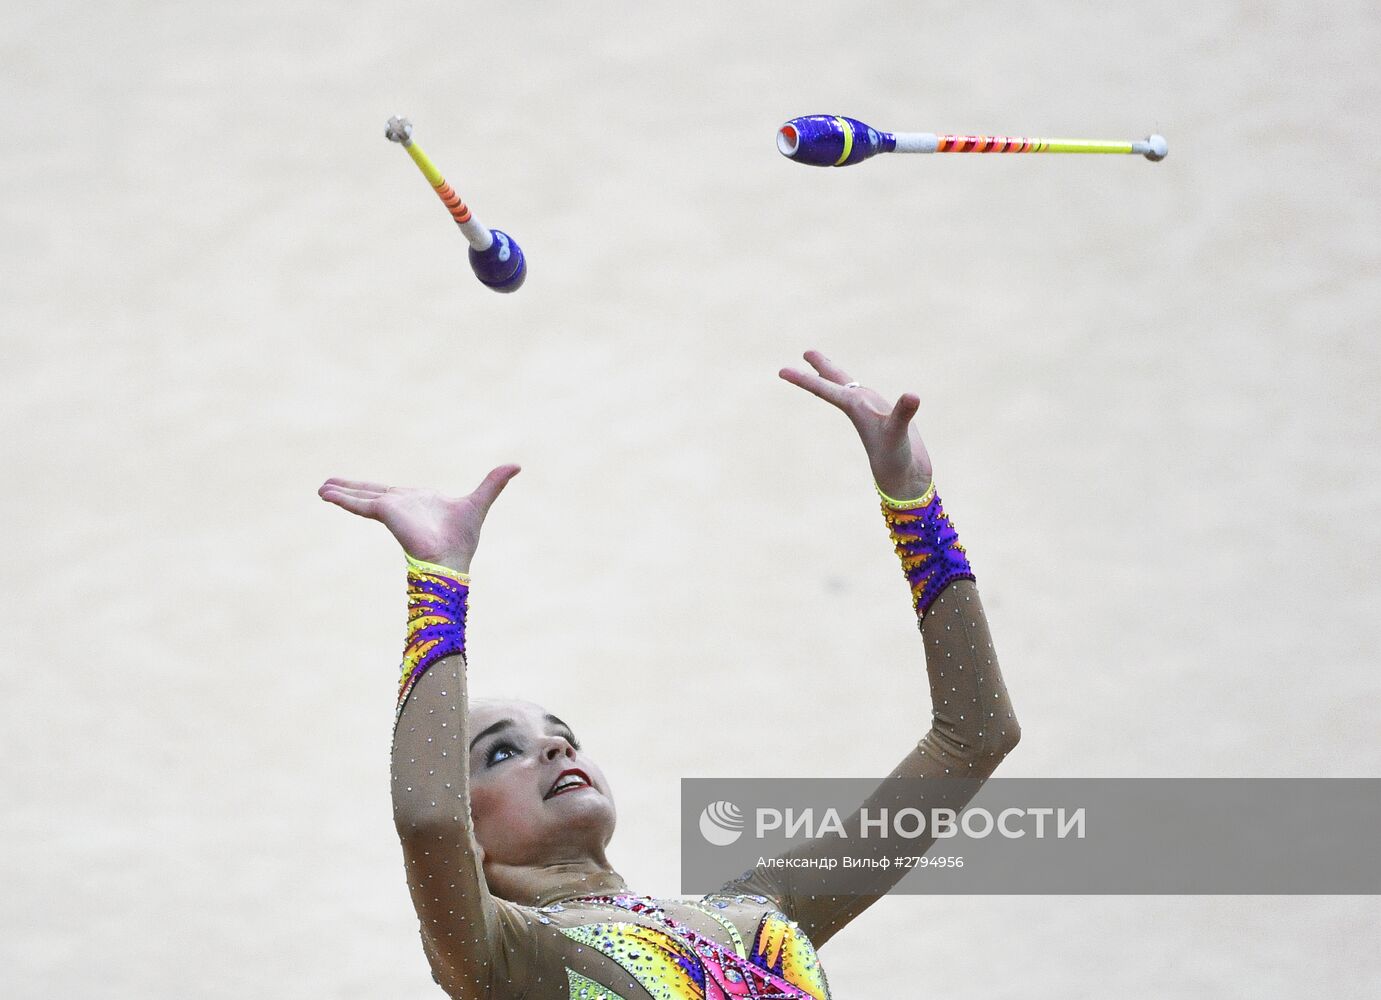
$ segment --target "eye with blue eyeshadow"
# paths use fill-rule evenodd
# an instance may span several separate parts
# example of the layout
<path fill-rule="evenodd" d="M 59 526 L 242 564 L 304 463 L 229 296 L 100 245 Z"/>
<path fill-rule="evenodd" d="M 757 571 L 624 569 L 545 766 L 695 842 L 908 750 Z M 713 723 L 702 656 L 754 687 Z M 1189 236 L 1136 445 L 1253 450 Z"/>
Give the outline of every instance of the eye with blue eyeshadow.
<path fill-rule="evenodd" d="M 510 755 L 515 755 L 521 752 L 519 748 L 512 742 L 505 740 L 501 740 L 490 747 L 486 757 L 486 767 L 491 767 L 505 760 L 510 759 L 507 756 L 496 760 L 496 755 L 506 750 Z"/>

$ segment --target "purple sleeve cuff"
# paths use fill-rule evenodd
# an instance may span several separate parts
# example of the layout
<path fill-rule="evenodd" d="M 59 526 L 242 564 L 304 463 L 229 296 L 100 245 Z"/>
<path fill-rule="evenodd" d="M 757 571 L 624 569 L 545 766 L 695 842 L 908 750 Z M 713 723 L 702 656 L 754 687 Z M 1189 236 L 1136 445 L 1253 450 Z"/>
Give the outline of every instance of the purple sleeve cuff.
<path fill-rule="evenodd" d="M 407 576 L 408 622 L 396 710 L 399 716 L 415 682 L 436 662 L 445 657 L 465 653 L 465 628 L 468 605 L 469 576 L 440 566 L 414 559 L 409 555 Z"/>
<path fill-rule="evenodd" d="M 950 583 L 960 579 L 976 580 L 965 551 L 932 483 L 924 496 L 917 500 L 901 502 L 883 496 L 882 509 L 896 551 L 911 589 L 913 607 L 921 619 L 940 594 Z"/>

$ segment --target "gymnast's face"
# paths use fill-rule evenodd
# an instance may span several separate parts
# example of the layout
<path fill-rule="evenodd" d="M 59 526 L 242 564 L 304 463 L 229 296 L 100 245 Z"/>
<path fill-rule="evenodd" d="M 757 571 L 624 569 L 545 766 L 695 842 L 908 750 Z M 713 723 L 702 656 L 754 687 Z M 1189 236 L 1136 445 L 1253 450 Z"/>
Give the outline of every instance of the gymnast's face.
<path fill-rule="evenodd" d="M 601 857 L 613 833 L 616 814 L 611 791 L 600 768 L 581 752 L 578 739 L 567 724 L 534 703 L 518 700 L 475 699 L 469 706 L 471 809 L 476 838 L 484 851 L 486 863 L 525 865 L 578 860 L 594 855 Z"/>

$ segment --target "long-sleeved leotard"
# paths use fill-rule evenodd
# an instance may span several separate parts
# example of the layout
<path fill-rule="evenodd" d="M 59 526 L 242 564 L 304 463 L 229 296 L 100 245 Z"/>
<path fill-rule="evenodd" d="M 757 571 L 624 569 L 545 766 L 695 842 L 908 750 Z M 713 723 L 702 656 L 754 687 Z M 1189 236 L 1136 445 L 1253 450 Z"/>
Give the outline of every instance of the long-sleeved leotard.
<path fill-rule="evenodd" d="M 644 1000 L 692 1000 L 742 996 L 829 1000 L 829 988 L 815 950 L 890 888 L 905 873 L 891 868 L 845 894 L 824 894 L 794 867 L 760 868 L 697 901 L 658 900 L 632 895 L 616 873 L 582 875 L 531 900 L 509 901 L 490 894 L 474 838 L 468 791 L 465 660 L 461 649 L 416 672 L 405 656 L 403 693 L 394 731 L 392 770 L 394 812 L 424 946 L 435 979 L 452 997 L 510 997 L 528 1000 Z M 893 779 L 965 777 L 944 802 L 928 799 L 923 805 L 961 807 L 1013 746 L 1019 736 L 975 585 L 957 541 L 932 492 L 903 511 L 884 501 L 884 514 L 907 573 L 922 634 L 932 702 L 932 724 L 862 807 L 872 810 L 922 802 L 898 802 L 907 786 L 892 784 Z M 791 854 L 822 856 L 842 850 L 842 840 L 811 841 Z M 881 848 L 888 853 L 919 854 L 934 842 L 910 840 Z M 410 600 L 410 618 L 430 626 L 437 619 L 425 605 Z M 455 586 L 468 589 L 468 579 L 451 573 Z M 854 838 L 857 814 L 845 824 Z"/>

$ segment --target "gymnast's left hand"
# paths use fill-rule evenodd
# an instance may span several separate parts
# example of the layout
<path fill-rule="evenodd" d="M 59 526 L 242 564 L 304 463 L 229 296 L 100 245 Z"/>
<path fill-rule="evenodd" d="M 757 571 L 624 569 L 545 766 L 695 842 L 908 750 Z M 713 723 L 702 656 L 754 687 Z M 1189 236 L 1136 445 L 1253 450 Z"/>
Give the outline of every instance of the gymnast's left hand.
<path fill-rule="evenodd" d="M 911 423 L 919 407 L 919 398 L 911 392 L 903 393 L 893 405 L 874 389 L 862 385 L 817 350 L 805 351 L 804 358 L 815 370 L 814 374 L 785 367 L 778 372 L 781 378 L 808 391 L 843 411 L 854 425 L 865 448 L 875 482 L 884 493 L 900 501 L 920 498 L 931 485 L 932 469 L 930 458 L 918 431 Z"/>
<path fill-rule="evenodd" d="M 479 541 L 481 528 L 491 506 L 507 484 L 521 469 L 515 463 L 494 468 L 473 492 L 465 496 L 450 496 L 433 489 L 394 487 L 379 483 L 336 478 L 329 479 L 317 490 L 320 498 L 359 516 L 379 521 L 386 526 L 408 555 L 467 574 Z"/>

